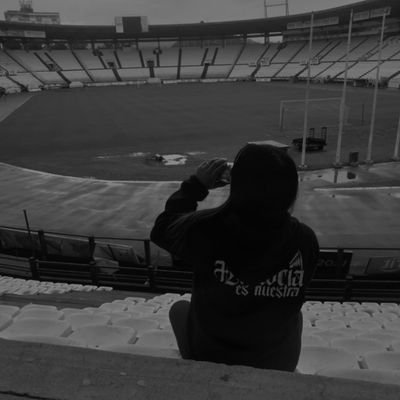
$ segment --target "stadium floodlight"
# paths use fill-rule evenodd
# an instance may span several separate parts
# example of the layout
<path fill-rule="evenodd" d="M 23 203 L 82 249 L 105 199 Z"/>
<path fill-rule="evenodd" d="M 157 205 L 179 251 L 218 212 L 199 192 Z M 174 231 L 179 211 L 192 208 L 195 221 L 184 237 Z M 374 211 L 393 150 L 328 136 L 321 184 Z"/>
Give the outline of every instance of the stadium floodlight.
<path fill-rule="evenodd" d="M 285 15 L 288 16 L 289 14 L 289 0 L 278 0 L 278 2 L 274 1 L 275 2 L 270 2 L 270 0 L 264 0 L 264 12 L 265 18 L 268 18 L 268 11 L 270 8 L 285 7 Z"/>

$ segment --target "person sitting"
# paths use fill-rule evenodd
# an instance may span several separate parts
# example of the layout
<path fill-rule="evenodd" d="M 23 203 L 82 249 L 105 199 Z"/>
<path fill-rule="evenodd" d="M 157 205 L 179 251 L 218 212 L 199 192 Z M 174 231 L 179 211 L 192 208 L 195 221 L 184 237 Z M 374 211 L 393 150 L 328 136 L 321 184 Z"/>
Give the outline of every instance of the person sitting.
<path fill-rule="evenodd" d="M 223 184 L 220 179 L 227 167 L 226 159 L 214 159 L 201 164 L 195 174 L 181 184 L 180 188 L 167 200 L 165 210 L 157 218 L 151 233 L 151 241 L 183 260 L 186 265 L 193 270 L 193 283 L 191 301 L 178 301 L 170 308 L 170 319 L 182 358 L 287 371 L 294 371 L 298 363 L 301 346 L 302 322 L 301 307 L 305 300 L 305 290 L 311 279 L 316 266 L 319 250 L 318 241 L 312 229 L 291 216 L 298 190 L 298 176 L 296 167 L 291 157 L 281 150 L 269 145 L 248 144 L 240 150 L 235 159 L 231 172 L 230 195 L 220 207 L 197 211 L 198 202 L 204 200 L 211 190 Z"/>

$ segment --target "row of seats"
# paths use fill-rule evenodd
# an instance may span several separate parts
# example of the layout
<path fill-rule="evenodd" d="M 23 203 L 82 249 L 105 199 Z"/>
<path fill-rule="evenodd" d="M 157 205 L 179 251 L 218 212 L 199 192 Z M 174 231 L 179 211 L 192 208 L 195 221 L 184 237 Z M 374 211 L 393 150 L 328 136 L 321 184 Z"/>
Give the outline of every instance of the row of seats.
<path fill-rule="evenodd" d="M 64 294 L 73 291 L 80 292 L 103 291 L 110 291 L 114 288 L 107 286 L 86 285 L 80 284 L 46 282 L 35 280 L 9 277 L 0 275 L 0 295 L 4 294 L 25 295 L 48 294 Z"/>
<path fill-rule="evenodd" d="M 54 306 L 30 304 L 21 308 L 8 305 L 0 305 L 0 337 L 6 339 L 51 343 L 55 344 L 86 347 L 109 351 L 167 357 L 180 358 L 179 353 L 168 315 L 171 305 L 175 302 L 182 299 L 190 300 L 191 294 L 180 295 L 169 293 L 146 300 L 141 297 L 130 297 L 103 304 L 99 307 L 73 308 L 58 309 Z M 317 374 L 334 376 L 350 369 L 353 373 L 346 376 L 358 376 L 373 380 L 383 381 L 392 379 L 400 369 L 400 307 L 397 303 L 319 302 L 306 302 L 302 309 L 304 324 L 301 353 L 297 371 L 304 374 Z"/>
<path fill-rule="evenodd" d="M 12 80 L 31 88 L 39 87 L 42 83 L 49 84 L 60 84 L 65 83 L 61 75 L 48 69 L 51 65 L 59 67 L 66 78 L 73 82 L 115 82 L 117 78 L 110 68 L 116 68 L 122 80 L 149 79 L 150 70 L 145 66 L 150 59 L 155 65 L 155 75 L 161 79 L 177 79 L 179 63 L 181 71 L 181 79 L 199 79 L 204 71 L 204 63 L 212 63 L 207 73 L 207 78 L 246 78 L 257 72 L 255 77 L 288 79 L 294 76 L 305 78 L 307 74 L 305 63 L 309 56 L 308 43 L 304 41 L 287 43 L 283 45 L 277 43 L 263 44 L 232 45 L 224 47 L 185 47 L 180 50 L 176 47 L 162 48 L 158 53 L 152 48 L 144 48 L 139 51 L 135 48 L 128 48 L 116 50 L 104 49 L 95 54 L 90 50 L 44 50 L 32 51 L 16 50 L 0 51 L 0 69 L 12 73 Z M 311 68 L 311 78 L 320 78 L 335 77 L 340 79 L 344 77 L 347 43 L 343 38 L 334 40 L 314 40 L 310 58 L 319 60 Z M 348 75 L 350 79 L 375 79 L 378 55 L 378 43 L 376 37 L 359 37 L 352 40 L 349 56 L 350 65 Z M 381 76 L 388 78 L 400 72 L 400 52 L 398 47 L 399 37 L 390 37 L 385 42 L 382 52 Z M 2 87 L 12 86 L 13 82 L 5 82 Z M 256 72 L 257 63 L 261 63 L 261 68 Z"/>

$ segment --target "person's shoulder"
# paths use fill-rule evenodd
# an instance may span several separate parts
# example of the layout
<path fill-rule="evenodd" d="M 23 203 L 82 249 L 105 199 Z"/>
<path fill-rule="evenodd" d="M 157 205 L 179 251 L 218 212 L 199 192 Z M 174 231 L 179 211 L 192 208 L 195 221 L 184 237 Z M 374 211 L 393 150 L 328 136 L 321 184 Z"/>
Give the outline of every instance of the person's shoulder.
<path fill-rule="evenodd" d="M 317 244 L 318 246 L 318 240 L 317 236 L 315 232 L 311 227 L 304 223 L 299 221 L 297 218 L 291 216 L 291 220 L 292 224 L 296 225 L 298 232 L 300 237 L 311 240 Z"/>

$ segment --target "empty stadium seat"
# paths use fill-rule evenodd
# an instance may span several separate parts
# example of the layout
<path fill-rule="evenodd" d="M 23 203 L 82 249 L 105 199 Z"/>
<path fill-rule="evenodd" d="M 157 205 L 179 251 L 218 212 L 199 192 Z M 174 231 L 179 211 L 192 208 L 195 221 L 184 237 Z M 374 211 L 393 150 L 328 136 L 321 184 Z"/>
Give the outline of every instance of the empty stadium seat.
<path fill-rule="evenodd" d="M 395 320 L 397 321 L 387 322 L 385 324 L 385 329 L 390 330 L 392 330 L 399 331 L 399 335 L 400 333 L 400 320 Z"/>
<path fill-rule="evenodd" d="M 13 319 L 16 321 L 29 318 L 44 319 L 48 319 L 57 320 L 62 318 L 63 317 L 63 313 L 57 310 L 39 309 L 32 308 L 32 309 L 21 310 L 21 312 Z"/>
<path fill-rule="evenodd" d="M 159 322 L 155 320 L 145 319 L 126 318 L 122 318 L 117 320 L 112 324 L 115 326 L 123 326 L 127 327 L 132 328 L 137 332 L 137 336 L 139 337 L 145 332 L 151 331 L 156 329 L 160 326 Z"/>
<path fill-rule="evenodd" d="M 154 330 L 143 333 L 136 343 L 136 346 L 154 347 L 159 348 L 157 347 L 164 348 L 177 348 L 177 345 L 175 336 L 172 332 L 164 330 Z"/>
<path fill-rule="evenodd" d="M 328 340 L 324 340 L 322 337 L 315 335 L 305 335 L 307 336 L 302 336 L 302 341 L 301 339 L 302 346 L 329 346 L 329 342 Z"/>
<path fill-rule="evenodd" d="M 370 339 L 377 340 L 388 347 L 391 344 L 400 336 L 392 333 L 389 333 L 384 330 L 380 330 L 380 331 L 365 332 L 361 333 L 358 337 L 361 339 Z"/>
<path fill-rule="evenodd" d="M 132 313 L 126 312 L 113 312 L 111 313 L 97 312 L 92 313 L 95 315 L 100 315 L 107 316 L 109 319 L 109 323 L 113 323 L 117 320 L 121 319 L 132 318 Z"/>
<path fill-rule="evenodd" d="M 144 315 L 154 314 L 154 307 L 150 305 L 139 304 L 139 305 L 128 306 L 127 312 L 139 312 L 143 314 Z"/>
<path fill-rule="evenodd" d="M 322 330 L 319 332 L 317 332 L 313 335 L 320 337 L 325 341 L 331 342 L 330 341 L 335 339 L 349 336 L 338 330 L 331 329 L 333 330 Z M 346 328 L 340 328 L 343 330 Z"/>
<path fill-rule="evenodd" d="M 88 326 L 97 325 L 107 325 L 111 318 L 107 315 L 97 314 L 79 313 L 75 313 L 77 314 L 72 314 L 66 317 L 66 319 L 69 323 L 74 331 L 80 328 Z"/>
<path fill-rule="evenodd" d="M 106 312 L 122 312 L 128 309 L 128 305 L 124 303 L 123 304 L 119 303 L 103 303 L 99 308 L 99 310 Z"/>
<path fill-rule="evenodd" d="M 27 318 L 15 322 L 4 330 L 0 332 L 2 337 L 11 339 L 20 336 L 32 335 L 33 336 L 67 336 L 71 332 L 71 328 L 68 322 L 59 320 L 41 319 Z"/>
<path fill-rule="evenodd" d="M 318 371 L 317 375 L 336 378 L 340 378 L 358 380 L 362 381 L 379 383 L 384 384 L 389 384 L 400 385 L 400 371 L 386 371 L 363 369 L 355 369 L 341 368 L 331 369 L 329 368 Z"/>
<path fill-rule="evenodd" d="M 323 320 L 316 320 L 315 322 L 315 326 L 322 329 L 326 329 L 345 328 L 346 326 L 345 322 L 338 320 L 329 320 L 325 319 Z"/>
<path fill-rule="evenodd" d="M 385 351 L 387 352 L 372 352 L 364 356 L 364 360 L 365 364 L 368 369 L 383 370 L 400 370 L 400 352 L 396 351 L 396 352 Z"/>
<path fill-rule="evenodd" d="M 131 343 L 135 341 L 136 337 L 136 330 L 127 327 L 103 325 L 93 325 L 79 328 L 72 333 L 69 338 L 74 340 L 89 347 L 97 347 L 109 345 L 118 345 Z"/>
<path fill-rule="evenodd" d="M 330 348 L 318 346 L 303 346 L 301 352 L 299 362 L 296 369 L 301 373 L 306 374 L 314 374 L 324 368 L 330 367 L 331 368 L 358 368 L 358 364 L 355 356 L 347 351 L 340 349 Z"/>
<path fill-rule="evenodd" d="M 125 300 L 130 302 L 139 303 L 143 303 L 147 300 L 145 298 L 141 297 L 126 297 Z"/>
<path fill-rule="evenodd" d="M 375 320 L 364 319 L 360 319 L 362 320 L 352 321 L 349 325 L 353 328 L 360 329 L 366 331 L 372 331 L 381 329 L 382 325 L 381 323 Z"/>
<path fill-rule="evenodd" d="M 395 339 L 391 342 L 391 346 L 394 351 L 399 352 L 400 352 L 400 340 L 396 340 L 398 339 L 400 338 L 398 336 L 397 339 Z"/>
<path fill-rule="evenodd" d="M 86 311 L 82 309 L 76 308 L 64 308 L 60 310 L 63 313 L 64 319 L 67 319 L 67 317 L 73 314 L 81 314 L 83 313 L 90 314 L 90 312 L 86 310 Z"/>
<path fill-rule="evenodd" d="M 377 340 L 370 339 L 354 338 L 343 338 L 339 339 L 331 340 L 331 346 L 336 348 L 340 348 L 358 356 L 362 356 L 369 352 L 380 351 L 385 351 L 387 348 L 387 346 Z"/>
<path fill-rule="evenodd" d="M 332 330 L 332 333 L 336 333 L 345 335 L 347 337 L 356 337 L 363 333 L 364 332 L 363 330 L 358 328 L 347 327 L 345 328 L 336 328 Z"/>

